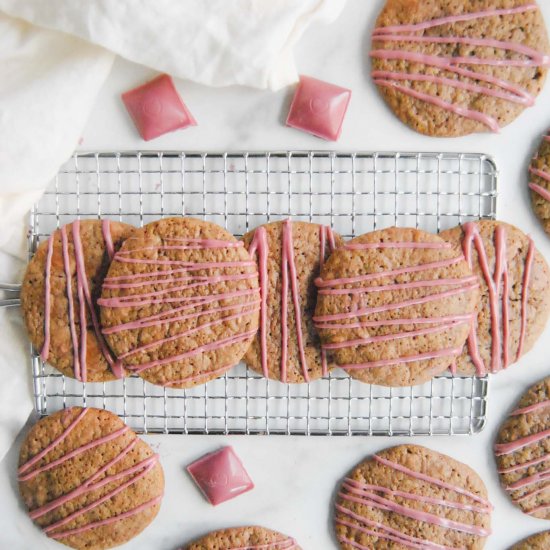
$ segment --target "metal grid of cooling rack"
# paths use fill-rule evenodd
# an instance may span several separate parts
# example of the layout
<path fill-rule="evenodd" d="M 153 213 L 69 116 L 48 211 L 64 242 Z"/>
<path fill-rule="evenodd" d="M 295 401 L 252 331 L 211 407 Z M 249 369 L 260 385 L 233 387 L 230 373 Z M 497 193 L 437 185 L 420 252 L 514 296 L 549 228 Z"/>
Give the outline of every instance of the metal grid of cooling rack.
<path fill-rule="evenodd" d="M 477 154 L 290 152 L 235 153 L 127 152 L 119 153 L 77 153 L 64 166 L 30 215 L 29 254 L 56 228 L 76 218 L 106 217 L 139 226 L 164 216 L 193 216 L 219 223 L 238 236 L 259 224 L 291 216 L 295 219 L 329 224 L 346 238 L 387 226 L 412 226 L 435 232 L 469 220 L 496 217 L 497 169 L 491 158 Z M 219 379 L 188 390 L 165 389 L 150 384 L 137 377 L 109 383 L 81 383 L 60 374 L 41 362 L 35 351 L 31 350 L 35 405 L 41 416 L 70 405 L 104 407 L 118 414 L 138 432 L 236 434 L 375 435 L 442 435 L 478 433 L 485 423 L 489 379 L 465 376 L 440 376 L 421 386 L 392 389 L 362 384 L 335 369 L 328 378 L 303 385 L 288 385 L 264 379 L 240 365 Z"/>

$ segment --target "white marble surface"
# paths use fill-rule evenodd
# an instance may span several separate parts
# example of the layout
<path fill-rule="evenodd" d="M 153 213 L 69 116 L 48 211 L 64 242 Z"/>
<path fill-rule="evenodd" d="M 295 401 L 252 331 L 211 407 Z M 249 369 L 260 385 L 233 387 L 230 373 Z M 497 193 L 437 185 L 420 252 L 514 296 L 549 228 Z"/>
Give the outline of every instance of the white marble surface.
<path fill-rule="evenodd" d="M 277 437 L 150 436 L 146 438 L 160 453 L 167 480 L 166 497 L 156 522 L 126 548 L 170 550 L 207 530 L 242 524 L 261 524 L 293 534 L 306 550 L 336 549 L 330 524 L 331 500 L 336 483 L 358 460 L 386 446 L 411 441 L 403 438 L 303 438 Z M 550 125 L 550 83 L 546 87 L 535 106 L 499 135 L 482 135 L 452 140 L 432 139 L 418 135 L 404 126 L 387 110 L 369 80 L 367 54 L 370 30 L 383 0 L 364 2 L 350 0 L 342 17 L 329 29 L 320 26 L 311 30 L 296 49 L 301 72 L 351 88 L 354 93 L 340 141 L 333 147 L 344 150 L 476 151 L 494 155 L 501 170 L 499 216 L 531 233 L 546 256 L 550 260 L 550 240 L 543 234 L 530 210 L 526 188 L 525 166 L 541 135 Z M 82 150 L 145 149 L 221 150 L 308 149 L 331 148 L 329 144 L 283 126 L 282 122 L 292 90 L 273 93 L 242 89 L 210 89 L 180 81 L 177 86 L 200 125 L 146 144 L 139 140 L 120 102 L 118 94 L 152 76 L 147 69 L 118 61 L 84 133 Z M 414 442 L 445 452 L 475 468 L 486 482 L 495 510 L 493 517 L 494 533 L 485 546 L 490 550 L 501 550 L 523 537 L 550 527 L 549 523 L 524 516 L 511 505 L 498 485 L 490 447 L 499 423 L 523 390 L 550 371 L 550 360 L 544 355 L 550 336 L 550 326 L 534 349 L 517 365 L 492 379 L 488 427 L 476 437 L 414 438 Z M 214 509 L 204 502 L 183 469 L 195 457 L 228 443 L 234 446 L 256 483 L 256 490 Z M 18 442 L 0 466 L 0 547 L 12 549 L 46 549 L 62 548 L 41 535 L 27 518 L 17 497 L 14 475 Z M 542 2 L 547 20 L 550 24 L 550 2 Z"/>

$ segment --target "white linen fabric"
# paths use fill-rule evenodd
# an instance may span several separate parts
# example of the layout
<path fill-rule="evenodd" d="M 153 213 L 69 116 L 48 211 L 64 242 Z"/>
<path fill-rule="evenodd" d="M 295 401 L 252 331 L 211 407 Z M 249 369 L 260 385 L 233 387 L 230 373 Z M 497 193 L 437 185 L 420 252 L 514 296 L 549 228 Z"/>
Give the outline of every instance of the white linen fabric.
<path fill-rule="evenodd" d="M 292 49 L 308 26 L 315 21 L 330 22 L 338 16 L 345 4 L 344 0 L 90 0 L 83 2 L 68 0 L 0 0 L 0 262 L 3 282 L 20 282 L 24 264 L 24 216 L 75 148 L 100 90 L 110 71 L 116 54 L 159 71 L 211 86 L 244 85 L 264 89 L 277 89 L 296 81 L 298 77 Z M 28 362 L 28 344 L 18 309 L 0 312 L 0 461 L 33 408 Z"/>

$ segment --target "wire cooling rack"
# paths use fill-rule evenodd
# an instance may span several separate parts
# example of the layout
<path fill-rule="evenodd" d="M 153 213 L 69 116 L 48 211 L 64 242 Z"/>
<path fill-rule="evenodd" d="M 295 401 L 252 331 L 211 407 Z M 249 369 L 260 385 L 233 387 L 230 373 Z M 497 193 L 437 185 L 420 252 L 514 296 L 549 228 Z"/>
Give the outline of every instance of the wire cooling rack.
<path fill-rule="evenodd" d="M 119 153 L 77 153 L 63 167 L 30 216 L 29 255 L 56 228 L 75 219 L 105 217 L 141 226 L 162 216 L 195 216 L 220 224 L 238 236 L 259 224 L 287 217 L 330 225 L 345 238 L 388 226 L 411 226 L 434 232 L 468 221 L 496 217 L 497 169 L 491 158 L 477 154 L 284 152 L 239 153 L 127 152 Z M 363 384 L 335 369 L 328 378 L 303 385 L 288 385 L 264 379 L 241 364 L 219 379 L 189 390 L 166 389 L 150 384 L 137 377 L 109 383 L 81 383 L 64 376 L 42 362 L 35 350 L 31 350 L 35 405 L 41 416 L 70 405 L 102 407 L 117 413 L 137 432 L 235 434 L 374 435 L 433 435 L 472 434 L 481 431 L 485 423 L 488 388 L 488 378 L 444 375 L 420 386 L 391 389 Z"/>

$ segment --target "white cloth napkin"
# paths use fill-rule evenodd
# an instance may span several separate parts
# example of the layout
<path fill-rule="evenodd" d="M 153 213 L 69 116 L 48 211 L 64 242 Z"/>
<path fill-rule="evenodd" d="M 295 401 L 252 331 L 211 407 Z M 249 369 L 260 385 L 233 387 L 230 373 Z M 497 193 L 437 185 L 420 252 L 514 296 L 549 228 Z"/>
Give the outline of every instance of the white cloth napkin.
<path fill-rule="evenodd" d="M 174 76 L 213 86 L 244 85 L 260 88 L 277 89 L 296 81 L 298 77 L 292 51 L 295 44 L 312 21 L 330 22 L 338 16 L 345 4 L 344 0 L 90 0 L 83 2 L 68 0 L 0 0 L 0 260 L 3 282 L 19 282 L 25 265 L 23 218 L 76 146 L 99 91 L 110 71 L 115 54 Z M 4 455 L 33 407 L 28 362 L 28 344 L 18 310 L 0 311 L 0 460 Z"/>

